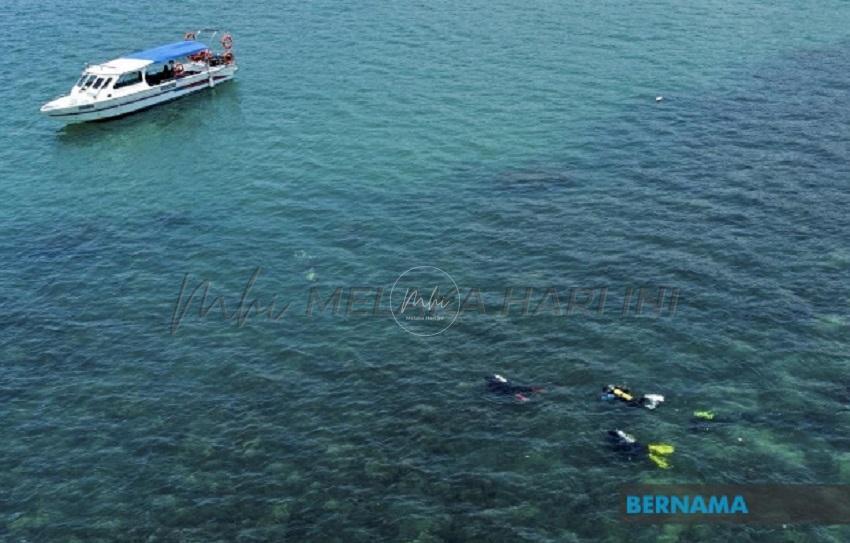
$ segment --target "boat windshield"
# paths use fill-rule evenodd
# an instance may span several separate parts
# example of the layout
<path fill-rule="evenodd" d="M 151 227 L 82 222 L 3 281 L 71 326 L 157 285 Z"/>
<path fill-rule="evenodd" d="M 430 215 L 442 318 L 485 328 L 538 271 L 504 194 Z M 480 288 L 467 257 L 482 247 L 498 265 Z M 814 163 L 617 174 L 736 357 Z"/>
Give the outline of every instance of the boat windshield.
<path fill-rule="evenodd" d="M 77 83 L 76 86 L 82 89 L 89 88 L 95 83 L 98 78 L 96 75 L 92 75 L 87 73 L 83 74 Z"/>
<path fill-rule="evenodd" d="M 98 89 L 102 88 L 104 89 L 108 86 L 111 81 L 111 78 L 102 77 L 98 77 L 92 87 L 94 89 Z"/>

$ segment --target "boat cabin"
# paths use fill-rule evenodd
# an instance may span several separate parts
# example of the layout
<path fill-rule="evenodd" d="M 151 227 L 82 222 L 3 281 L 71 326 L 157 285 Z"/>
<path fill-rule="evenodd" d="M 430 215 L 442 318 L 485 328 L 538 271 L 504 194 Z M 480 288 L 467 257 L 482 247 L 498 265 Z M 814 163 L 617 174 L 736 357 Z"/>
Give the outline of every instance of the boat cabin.
<path fill-rule="evenodd" d="M 97 65 L 88 65 L 72 90 L 71 95 L 85 93 L 91 96 L 112 98 L 113 92 L 123 94 L 122 89 L 133 92 L 165 84 L 181 78 L 200 73 L 210 66 L 232 63 L 232 53 L 226 52 L 222 55 L 214 55 L 207 46 L 192 39 L 138 52 Z"/>

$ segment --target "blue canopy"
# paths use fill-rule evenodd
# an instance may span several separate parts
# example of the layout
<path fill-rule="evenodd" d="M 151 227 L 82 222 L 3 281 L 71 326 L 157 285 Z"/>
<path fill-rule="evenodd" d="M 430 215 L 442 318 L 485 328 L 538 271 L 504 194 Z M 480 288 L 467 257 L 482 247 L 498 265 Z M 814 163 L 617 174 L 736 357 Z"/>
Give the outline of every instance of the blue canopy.
<path fill-rule="evenodd" d="M 146 60 L 160 63 L 198 53 L 209 48 L 202 43 L 192 40 L 188 40 L 160 46 L 155 48 L 145 50 L 132 53 L 123 57 L 135 59 Z"/>

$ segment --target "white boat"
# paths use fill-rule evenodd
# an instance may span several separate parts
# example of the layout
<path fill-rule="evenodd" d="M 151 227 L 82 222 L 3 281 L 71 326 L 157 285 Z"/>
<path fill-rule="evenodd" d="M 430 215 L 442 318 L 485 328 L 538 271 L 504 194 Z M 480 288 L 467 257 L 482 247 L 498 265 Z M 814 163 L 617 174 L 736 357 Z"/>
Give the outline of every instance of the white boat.
<path fill-rule="evenodd" d="M 108 119 L 128 114 L 208 88 L 232 79 L 238 69 L 232 49 L 233 41 L 228 33 L 221 38 L 222 51 L 215 53 L 206 45 L 197 40 L 199 33 L 187 33 L 181 41 L 129 54 L 102 64 L 87 65 L 80 78 L 68 95 L 52 100 L 41 107 L 41 112 L 50 117 L 71 123 Z M 211 33 L 213 39 L 218 31 L 206 30 Z"/>

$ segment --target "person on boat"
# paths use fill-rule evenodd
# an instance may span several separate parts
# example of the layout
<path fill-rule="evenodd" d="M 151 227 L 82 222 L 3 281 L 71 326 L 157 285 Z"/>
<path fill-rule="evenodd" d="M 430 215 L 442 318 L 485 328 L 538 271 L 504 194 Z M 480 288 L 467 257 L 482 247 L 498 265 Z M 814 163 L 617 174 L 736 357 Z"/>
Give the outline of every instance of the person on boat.
<path fill-rule="evenodd" d="M 608 431 L 608 439 L 611 444 L 613 449 L 628 459 L 641 458 L 645 456 L 655 465 L 662 469 L 666 469 L 670 468 L 670 464 L 666 458 L 676 450 L 672 445 L 661 443 L 656 443 L 645 445 L 637 441 L 634 436 L 618 429 Z"/>
<path fill-rule="evenodd" d="M 660 403 L 664 402 L 664 396 L 656 394 L 648 394 L 638 397 L 626 387 L 621 385 L 608 385 L 602 389 L 601 399 L 606 400 L 618 400 L 623 402 L 632 407 L 644 407 L 651 410 L 656 408 Z"/>
<path fill-rule="evenodd" d="M 172 79 L 174 76 L 174 60 L 170 60 L 164 67 L 162 74 L 162 81 L 166 81 Z"/>
<path fill-rule="evenodd" d="M 164 71 L 160 71 L 159 73 L 151 73 L 145 72 L 145 79 L 149 86 L 154 86 L 159 85 L 162 81 L 164 77 Z"/>
<path fill-rule="evenodd" d="M 513 395 L 518 401 L 529 401 L 528 395 L 544 391 L 542 387 L 532 386 L 518 385 L 498 374 L 494 374 L 485 378 L 488 391 L 498 394 L 507 395 Z"/>

